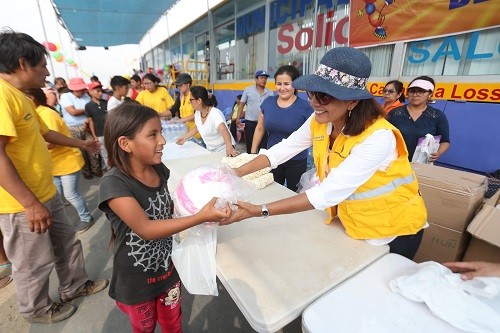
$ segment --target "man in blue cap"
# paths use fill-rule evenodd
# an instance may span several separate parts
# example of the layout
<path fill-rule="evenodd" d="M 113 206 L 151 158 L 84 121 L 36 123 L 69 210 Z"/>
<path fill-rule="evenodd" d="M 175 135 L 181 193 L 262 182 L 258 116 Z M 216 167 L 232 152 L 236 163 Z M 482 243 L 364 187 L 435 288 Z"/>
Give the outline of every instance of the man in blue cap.
<path fill-rule="evenodd" d="M 245 137 L 247 154 L 250 154 L 251 152 L 253 138 L 260 110 L 261 103 L 268 97 L 274 95 L 273 91 L 266 88 L 267 79 L 270 75 L 264 70 L 258 70 L 255 74 L 255 85 L 249 86 L 244 90 L 238 106 L 238 114 L 236 120 L 236 125 L 239 125 L 240 119 L 241 118 L 244 106 L 246 105 L 245 118 Z M 259 148 L 267 148 L 267 134 L 265 134 L 260 144 Z"/>

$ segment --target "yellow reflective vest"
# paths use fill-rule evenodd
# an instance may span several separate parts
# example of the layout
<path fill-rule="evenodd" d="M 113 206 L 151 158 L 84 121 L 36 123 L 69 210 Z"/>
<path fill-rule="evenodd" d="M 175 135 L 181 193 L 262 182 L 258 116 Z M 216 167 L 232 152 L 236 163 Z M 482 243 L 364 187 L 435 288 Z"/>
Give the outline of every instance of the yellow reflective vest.
<path fill-rule="evenodd" d="M 396 137 L 396 144 L 398 155 L 397 159 L 392 162 L 386 171 L 377 170 L 368 181 L 363 184 L 350 196 L 336 207 L 327 208 L 330 216 L 329 223 L 337 213 L 348 235 L 355 239 L 366 239 L 381 238 L 415 234 L 426 224 L 427 214 L 426 208 L 418 187 L 418 182 L 409 162 L 407 149 L 402 136 L 398 129 L 381 117 L 359 135 L 353 136 L 339 135 L 334 142 L 330 152 L 329 146 L 330 140 L 327 129 L 329 124 L 319 124 L 312 118 L 311 129 L 313 140 L 313 156 L 318 176 L 321 181 L 328 175 L 329 170 L 333 170 L 347 158 L 355 146 L 363 141 L 378 129 L 391 129 Z"/>

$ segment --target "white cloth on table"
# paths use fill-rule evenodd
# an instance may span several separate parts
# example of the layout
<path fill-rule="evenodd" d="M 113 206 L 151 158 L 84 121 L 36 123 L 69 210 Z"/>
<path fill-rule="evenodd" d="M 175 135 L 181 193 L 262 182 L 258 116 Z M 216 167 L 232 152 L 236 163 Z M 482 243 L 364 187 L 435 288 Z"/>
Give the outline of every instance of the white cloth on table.
<path fill-rule="evenodd" d="M 406 274 L 395 279 L 390 282 L 391 291 L 398 293 L 411 300 L 418 302 L 424 302 L 434 314 L 456 327 L 468 332 L 500 332 L 500 278 L 492 277 L 482 277 L 465 281 L 460 278 L 460 274 L 454 273 L 446 267 L 434 262 L 425 262 L 418 265 Z"/>

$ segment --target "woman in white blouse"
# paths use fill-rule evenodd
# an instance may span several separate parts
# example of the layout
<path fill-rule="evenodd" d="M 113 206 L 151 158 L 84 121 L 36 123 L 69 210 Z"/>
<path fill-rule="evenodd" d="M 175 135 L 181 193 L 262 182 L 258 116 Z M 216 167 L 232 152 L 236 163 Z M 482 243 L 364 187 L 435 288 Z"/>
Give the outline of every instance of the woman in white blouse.
<path fill-rule="evenodd" d="M 234 139 L 231 135 L 227 127 L 225 118 L 222 112 L 212 105 L 212 100 L 209 98 L 207 89 L 201 86 L 194 86 L 190 88 L 191 94 L 190 103 L 196 111 L 194 115 L 195 127 L 191 128 L 188 132 L 178 139 L 177 144 L 183 145 L 184 142 L 199 132 L 208 150 L 212 152 L 225 152 L 227 156 L 235 156 L 239 154 L 233 147 L 235 143 Z"/>

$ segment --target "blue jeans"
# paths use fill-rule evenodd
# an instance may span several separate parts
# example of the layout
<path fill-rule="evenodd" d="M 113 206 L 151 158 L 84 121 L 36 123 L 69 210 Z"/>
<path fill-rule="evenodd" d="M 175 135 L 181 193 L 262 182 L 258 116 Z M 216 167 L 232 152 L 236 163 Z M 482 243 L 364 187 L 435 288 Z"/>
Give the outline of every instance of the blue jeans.
<path fill-rule="evenodd" d="M 89 222 L 92 216 L 84 198 L 82 196 L 79 191 L 79 185 L 80 171 L 71 174 L 59 176 L 54 176 L 53 179 L 54 184 L 55 184 L 60 195 L 65 197 L 73 206 L 76 210 L 79 216 L 81 221 L 85 222 Z"/>

